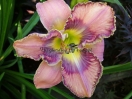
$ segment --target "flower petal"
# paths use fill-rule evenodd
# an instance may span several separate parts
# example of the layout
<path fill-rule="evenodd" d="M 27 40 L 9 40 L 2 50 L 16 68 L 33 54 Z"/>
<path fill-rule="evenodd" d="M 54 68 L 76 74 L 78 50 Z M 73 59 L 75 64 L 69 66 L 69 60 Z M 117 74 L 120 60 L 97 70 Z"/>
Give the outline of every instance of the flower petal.
<path fill-rule="evenodd" d="M 40 50 L 40 49 L 43 45 L 44 43 L 42 39 L 45 38 L 45 34 L 42 34 L 35 33 L 31 34 L 24 38 L 20 40 L 16 40 L 13 45 L 13 46 L 15 49 L 18 56 L 23 57 L 30 58 L 35 60 L 39 60 L 42 56 L 43 58 L 43 51 Z"/>
<path fill-rule="evenodd" d="M 37 9 L 37 11 L 40 17 L 40 19 L 42 23 L 45 27 L 47 30 L 56 29 L 60 30 L 64 29 L 64 26 L 66 21 L 70 15 L 71 13 L 70 7 L 63 1 L 65 0 L 50 0 L 46 1 L 42 3 L 37 3 L 36 7 Z"/>
<path fill-rule="evenodd" d="M 60 32 L 56 31 L 58 30 L 52 30 L 54 31 L 50 31 L 47 35 L 43 34 L 36 34 L 38 33 L 31 34 L 24 38 L 20 40 L 15 41 L 13 45 L 15 49 L 17 54 L 19 55 L 17 56 L 29 58 L 36 60 L 39 60 L 41 58 L 47 61 L 50 65 L 54 65 L 60 61 L 61 59 L 62 53 L 56 50 L 57 49 L 59 49 L 61 45 L 61 36 Z"/>
<path fill-rule="evenodd" d="M 69 18 L 67 23 L 66 24 L 65 29 L 68 30 L 76 29 L 78 32 L 76 33 L 80 33 L 82 36 L 82 42 L 85 42 L 83 41 L 90 43 L 88 42 L 93 42 L 103 38 L 106 38 L 113 34 L 113 31 L 114 33 L 116 27 L 115 26 L 115 21 L 114 12 L 112 8 L 109 6 L 105 4 L 107 3 L 95 2 L 97 3 L 93 2 L 89 2 L 85 4 L 79 4 L 75 6 L 72 12 L 72 14 L 71 18 Z"/>
<path fill-rule="evenodd" d="M 54 65 L 60 61 L 62 56 L 62 54 L 59 50 L 61 46 L 61 44 L 62 40 L 61 42 L 62 37 L 60 33 L 61 32 L 56 31 L 58 30 L 53 30 L 51 31 L 50 31 L 46 37 L 46 38 L 43 39 L 45 43 L 41 48 L 41 49 L 43 52 L 44 58 L 43 56 L 44 60 L 46 60 L 47 61 L 49 65 Z"/>
<path fill-rule="evenodd" d="M 92 46 L 92 53 L 94 53 L 94 55 L 100 60 L 98 61 L 103 61 L 103 58 L 104 54 L 103 56 L 104 50 L 104 40 L 102 40 L 102 41 L 97 43 Z"/>
<path fill-rule="evenodd" d="M 37 89 L 38 88 L 48 88 L 56 85 L 61 82 L 62 78 L 61 69 L 61 63 L 60 62 L 54 66 L 50 66 L 46 63 L 48 62 L 43 61 L 42 62 L 38 68 L 34 76 L 34 83 Z"/>
<path fill-rule="evenodd" d="M 102 74 L 102 66 L 97 58 L 90 52 L 86 49 L 82 50 L 81 52 L 77 51 L 73 53 L 65 54 L 63 56 L 62 65 L 63 69 L 62 73 L 64 81 L 64 85 L 70 89 L 72 93 L 73 92 L 76 95 L 80 97 L 91 97 L 100 78 Z"/>
<path fill-rule="evenodd" d="M 98 42 L 95 44 L 89 44 L 91 45 L 86 44 L 85 47 L 86 48 L 92 51 L 93 54 L 94 52 L 94 55 L 100 60 L 98 61 L 103 61 L 103 57 L 104 49 L 104 40 L 100 41 L 102 42 Z"/>

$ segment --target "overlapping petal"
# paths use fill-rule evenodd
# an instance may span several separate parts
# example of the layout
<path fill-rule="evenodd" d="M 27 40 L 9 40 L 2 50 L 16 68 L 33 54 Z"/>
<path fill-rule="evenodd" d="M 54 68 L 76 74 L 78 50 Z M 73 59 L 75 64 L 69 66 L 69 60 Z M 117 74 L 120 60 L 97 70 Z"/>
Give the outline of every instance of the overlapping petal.
<path fill-rule="evenodd" d="M 50 31 L 46 37 L 47 38 L 43 38 L 43 41 L 46 43 L 41 47 L 41 51 L 43 51 L 43 56 L 44 60 L 48 62 L 49 65 L 54 65 L 58 63 L 61 59 L 62 53 L 59 51 L 57 50 L 60 49 L 61 45 L 61 41 L 62 37 L 60 32 L 56 30 L 51 30 L 53 31 Z"/>
<path fill-rule="evenodd" d="M 103 59 L 104 53 L 104 40 L 100 41 L 102 42 L 98 42 L 92 46 L 92 53 L 94 53 L 94 54 L 99 60 L 100 61 L 102 62 L 104 58 Z"/>
<path fill-rule="evenodd" d="M 60 46 L 61 42 L 61 36 L 60 32 L 56 31 L 58 30 L 52 30 L 54 31 L 50 31 L 47 35 L 45 34 L 41 34 L 35 33 L 31 34 L 24 38 L 20 40 L 15 41 L 13 45 L 13 46 L 15 49 L 18 56 L 23 57 L 30 58 L 35 60 L 39 60 L 41 58 L 45 59 L 50 65 L 54 65 L 58 63 L 61 59 L 61 52 L 55 50 L 55 48 L 58 48 L 59 49 L 61 45 Z"/>
<path fill-rule="evenodd" d="M 44 45 L 45 41 L 44 43 L 43 38 L 44 38 L 47 36 L 44 34 L 32 33 L 34 34 L 31 34 L 24 38 L 20 40 L 16 40 L 13 45 L 13 46 L 15 49 L 18 56 L 21 57 L 32 58 L 30 59 L 39 60 L 42 56 L 43 58 L 43 51 L 39 49 Z"/>
<path fill-rule="evenodd" d="M 85 49 L 80 52 L 78 51 L 77 53 L 77 51 L 73 53 L 65 54 L 63 55 L 62 64 L 63 69 L 62 73 L 64 82 L 64 85 L 70 89 L 73 93 L 80 97 L 91 97 L 91 95 L 92 95 L 97 83 L 98 83 L 98 81 L 102 74 L 102 67 L 98 59 L 90 52 L 86 49 Z"/>
<path fill-rule="evenodd" d="M 56 85 L 62 81 L 61 66 L 61 62 L 60 62 L 57 64 L 53 66 L 49 66 L 47 62 L 43 61 L 42 62 L 38 68 L 34 76 L 34 83 L 37 89 L 38 88 L 48 88 Z"/>
<path fill-rule="evenodd" d="M 65 26 L 66 21 L 70 15 L 71 13 L 70 7 L 63 1 L 65 0 L 49 0 L 42 3 L 37 3 L 36 7 L 37 9 L 37 11 L 40 17 L 40 19 L 42 23 L 45 27 L 47 30 L 56 29 L 60 30 L 64 29 L 64 24 Z"/>
<path fill-rule="evenodd" d="M 89 44 L 91 45 L 86 44 L 85 47 L 86 48 L 92 51 L 93 54 L 94 52 L 94 55 L 100 60 L 98 61 L 103 61 L 103 58 L 104 54 L 103 56 L 104 50 L 104 40 L 101 41 L 94 44 Z"/>
<path fill-rule="evenodd" d="M 115 29 L 115 21 L 114 12 L 112 8 L 104 3 L 98 2 L 89 2 L 85 4 L 79 4 L 75 6 L 72 12 L 72 14 L 71 18 L 69 18 L 67 23 L 65 27 L 66 30 L 76 29 L 81 36 L 82 34 L 82 39 L 81 43 L 85 42 L 92 43 L 99 40 L 103 38 L 106 38 L 113 34 L 113 32 Z"/>

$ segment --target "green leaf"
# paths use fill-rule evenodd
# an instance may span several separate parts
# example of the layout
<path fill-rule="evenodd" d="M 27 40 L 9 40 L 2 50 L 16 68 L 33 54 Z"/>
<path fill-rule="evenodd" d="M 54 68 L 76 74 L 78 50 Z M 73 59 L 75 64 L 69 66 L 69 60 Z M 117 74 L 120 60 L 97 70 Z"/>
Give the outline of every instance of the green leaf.
<path fill-rule="evenodd" d="M 46 1 L 44 0 L 40 0 L 40 2 Z"/>
<path fill-rule="evenodd" d="M 4 76 L 5 72 L 4 71 L 1 75 L 0 73 L 0 82 Z"/>
<path fill-rule="evenodd" d="M 68 99 L 76 99 L 65 92 L 65 91 L 60 89 L 57 87 L 54 87 L 50 88 L 50 89 L 55 91 L 61 95 Z"/>
<path fill-rule="evenodd" d="M 17 38 L 18 36 L 17 40 L 18 39 L 22 38 L 22 30 L 21 25 L 19 20 L 17 30 Z"/>
<path fill-rule="evenodd" d="M 0 61 L 3 60 L 12 52 L 13 48 L 13 44 L 10 44 L 6 50 L 5 49 L 5 53 L 4 51 L 1 57 L 0 56 Z"/>
<path fill-rule="evenodd" d="M 39 17 L 37 13 L 35 12 L 33 16 L 32 16 L 27 24 L 26 24 L 22 30 L 23 35 L 21 36 L 25 37 L 32 29 L 38 22 L 39 21 Z"/>
<path fill-rule="evenodd" d="M 14 2 L 15 4 L 14 0 L 8 0 L 10 1 L 4 0 L 0 0 L 0 58 L 2 55 L 3 51 L 3 47 L 8 35 L 7 33 L 9 33 L 9 30 L 12 22 L 14 7 Z"/>
<path fill-rule="evenodd" d="M 132 63 L 130 62 L 128 62 L 128 63 L 116 65 L 104 67 L 103 74 L 109 74 L 114 73 L 121 72 L 129 70 L 132 70 Z"/>
<path fill-rule="evenodd" d="M 5 72 L 7 73 L 5 74 L 12 75 L 24 78 L 31 80 L 33 80 L 33 74 L 29 74 L 17 72 L 10 70 L 4 69 L 6 70 L 2 69 L 2 71 L 0 68 L 0 72 L 4 71 Z"/>
<path fill-rule="evenodd" d="M 132 91 L 130 91 L 128 95 L 127 95 L 122 99 L 131 99 L 132 95 Z"/>
<path fill-rule="evenodd" d="M 22 14 L 22 9 L 20 9 L 18 13 L 19 13 L 18 16 L 17 15 L 14 21 L 13 20 L 12 26 L 10 30 L 10 32 L 8 36 L 9 38 L 13 38 L 13 35 L 11 34 L 15 33 L 17 32 L 15 32 L 18 26 L 18 23 L 22 20 L 23 12 Z"/>
<path fill-rule="evenodd" d="M 22 95 L 21 99 L 26 99 L 26 86 L 23 84 L 21 84 L 21 94 L 22 92 L 21 97 Z M 21 59 L 22 58 L 18 58 L 18 63 L 17 61 L 19 70 L 20 73 L 24 73 L 23 66 Z M 21 27 L 20 25 L 20 30 L 17 31 L 21 33 L 19 33 L 20 35 L 21 36 L 22 36 Z M 20 24 L 20 23 L 19 22 L 19 24 Z"/>
<path fill-rule="evenodd" d="M 3 64 L 1 67 L 0 65 L 0 69 L 3 69 L 8 68 L 15 65 L 18 60 L 17 58 L 12 60 L 7 61 L 3 62 L 7 64 Z"/>
<path fill-rule="evenodd" d="M 24 84 L 26 87 L 28 92 L 29 91 L 31 93 L 33 93 L 31 94 L 38 98 L 41 99 L 55 99 L 53 96 L 49 95 L 46 91 L 42 90 L 40 90 L 36 89 L 34 85 L 25 79 L 21 77 L 13 75 L 8 75 L 5 77 L 9 79 L 5 79 L 8 81 L 20 87 L 20 84 Z M 9 78 L 9 76 L 10 76 L 10 77 Z"/>
<path fill-rule="evenodd" d="M 0 99 L 11 99 L 11 98 L 7 92 L 1 89 L 0 90 Z"/>
<path fill-rule="evenodd" d="M 20 99 L 21 94 L 18 89 L 14 86 L 7 82 L 3 82 L 5 83 L 2 83 L 5 88 L 11 92 L 16 99 Z"/>
<path fill-rule="evenodd" d="M 80 3 L 84 3 L 90 1 L 88 0 L 72 0 L 70 6 L 72 9 L 76 4 Z"/>

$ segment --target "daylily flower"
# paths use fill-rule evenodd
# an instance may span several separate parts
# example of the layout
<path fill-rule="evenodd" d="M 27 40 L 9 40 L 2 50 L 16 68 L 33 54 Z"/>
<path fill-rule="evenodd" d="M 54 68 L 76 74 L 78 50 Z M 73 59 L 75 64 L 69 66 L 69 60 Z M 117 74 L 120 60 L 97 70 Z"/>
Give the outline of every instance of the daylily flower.
<path fill-rule="evenodd" d="M 62 0 L 49 0 L 42 3 L 37 3 L 36 7 L 41 21 L 44 26 L 48 31 L 48 34 L 43 34 L 35 33 L 31 34 L 24 38 L 20 40 L 15 41 L 13 45 L 15 49 L 18 56 L 23 57 L 32 58 L 30 59 L 38 60 L 43 59 L 35 74 L 34 79 L 34 83 L 37 88 L 48 88 L 56 85 L 62 81 L 67 88 L 72 92 L 79 97 L 91 97 L 100 78 L 102 74 L 102 70 L 103 68 L 101 64 L 103 60 L 104 44 L 104 38 L 107 38 L 111 36 L 115 30 L 115 21 L 114 12 L 112 8 L 105 3 L 97 2 L 88 2 L 83 4 L 78 4 L 71 10 L 69 6 Z M 72 52 L 65 53 L 67 52 L 65 50 L 69 48 L 69 45 L 75 45 L 79 49 Z"/>

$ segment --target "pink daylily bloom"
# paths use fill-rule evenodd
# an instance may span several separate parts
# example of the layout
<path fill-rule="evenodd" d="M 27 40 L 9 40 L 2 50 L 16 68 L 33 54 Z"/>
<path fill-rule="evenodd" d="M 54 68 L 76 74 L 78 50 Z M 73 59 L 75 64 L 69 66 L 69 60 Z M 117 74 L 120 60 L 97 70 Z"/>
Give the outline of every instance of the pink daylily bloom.
<path fill-rule="evenodd" d="M 91 97 L 100 78 L 101 77 L 103 68 L 101 64 L 103 60 L 104 44 L 104 38 L 110 37 L 116 29 L 115 25 L 115 21 L 114 12 L 112 8 L 105 3 L 97 2 L 88 2 L 83 4 L 78 4 L 71 10 L 69 6 L 62 0 L 49 0 L 42 3 L 37 3 L 36 7 L 41 21 L 44 26 L 48 31 L 48 34 L 43 34 L 35 33 L 31 34 L 24 38 L 20 40 L 15 41 L 13 45 L 15 49 L 18 56 L 23 57 L 32 58 L 30 59 L 38 60 L 42 59 L 42 62 L 38 68 L 35 74 L 34 79 L 34 83 L 37 88 L 48 88 L 56 85 L 62 81 L 67 88 L 72 92 L 79 97 Z"/>

